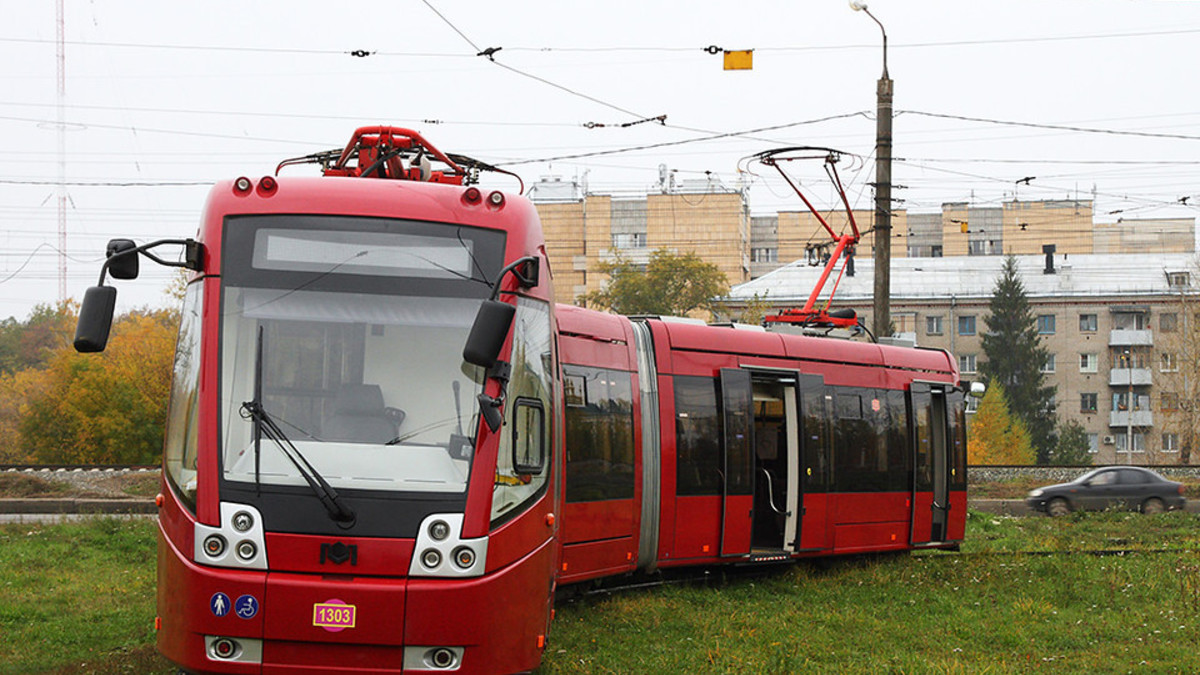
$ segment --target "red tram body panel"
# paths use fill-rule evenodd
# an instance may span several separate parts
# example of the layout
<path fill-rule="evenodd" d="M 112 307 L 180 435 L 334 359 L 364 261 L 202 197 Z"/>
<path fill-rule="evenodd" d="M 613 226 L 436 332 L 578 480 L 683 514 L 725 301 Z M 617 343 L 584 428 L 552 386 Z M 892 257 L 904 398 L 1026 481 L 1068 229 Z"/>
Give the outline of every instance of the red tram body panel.
<path fill-rule="evenodd" d="M 454 173 L 404 168 L 388 148 L 411 149 L 424 140 L 375 127 L 323 177 L 228 181 L 214 186 L 206 206 L 182 314 L 165 447 L 158 553 L 158 649 L 187 673 L 485 673 L 531 671 L 547 645 L 556 585 L 677 567 L 774 562 L 804 557 L 956 545 L 963 536 L 966 508 L 964 385 L 946 352 L 707 325 L 667 318 L 628 318 L 552 303 L 552 280 L 536 210 L 520 196 L 462 186 Z M 479 331 L 496 342 L 496 359 L 468 362 L 464 347 Z M 434 177 L 431 182 L 362 178 L 375 172 Z M 490 311 L 509 317 L 498 329 L 482 318 Z"/>

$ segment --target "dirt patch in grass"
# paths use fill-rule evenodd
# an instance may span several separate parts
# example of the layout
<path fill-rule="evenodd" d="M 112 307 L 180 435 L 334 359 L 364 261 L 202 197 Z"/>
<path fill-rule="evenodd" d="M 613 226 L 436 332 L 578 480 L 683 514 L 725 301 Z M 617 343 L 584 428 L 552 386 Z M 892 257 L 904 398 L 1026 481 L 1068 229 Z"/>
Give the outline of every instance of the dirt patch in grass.
<path fill-rule="evenodd" d="M 159 490 L 159 471 L 100 471 L 82 470 L 74 471 L 0 472 L 0 498 L 35 499 L 41 498 L 54 499 L 141 499 L 152 498 Z"/>
<path fill-rule="evenodd" d="M 88 661 L 61 667 L 48 672 L 54 675 L 124 675 L 133 674 L 137 675 L 168 674 L 177 672 L 170 663 L 158 653 L 153 645 L 143 645 L 137 647 L 113 650 Z"/>

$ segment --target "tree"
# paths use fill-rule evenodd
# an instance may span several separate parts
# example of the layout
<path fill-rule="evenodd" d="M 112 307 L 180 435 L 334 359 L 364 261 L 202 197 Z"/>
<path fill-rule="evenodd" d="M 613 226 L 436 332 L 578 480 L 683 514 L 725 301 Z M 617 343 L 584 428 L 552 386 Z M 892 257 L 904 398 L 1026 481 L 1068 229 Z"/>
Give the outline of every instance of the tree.
<path fill-rule="evenodd" d="M 179 313 L 161 311 L 128 313 L 115 321 L 108 351 L 100 354 L 79 354 L 67 345 L 50 351 L 43 367 L 30 367 L 0 378 L 0 457 L 45 463 L 156 463 L 160 457 Z"/>
<path fill-rule="evenodd" d="M 994 384 L 988 387 L 971 424 L 968 440 L 968 463 L 978 465 L 1022 465 L 1034 463 L 1035 454 L 1030 442 L 1030 434 L 1023 421 L 1010 413 L 1007 397 L 1002 385 Z"/>
<path fill-rule="evenodd" d="M 1030 433 L 1039 464 L 1046 464 L 1054 447 L 1055 414 L 1051 411 L 1056 387 L 1047 385 L 1041 369 L 1050 355 L 1040 343 L 1036 322 L 1031 312 L 1015 256 L 1009 255 L 1005 260 L 990 303 L 989 314 L 983 318 L 988 328 L 982 340 L 986 361 L 979 366 L 989 388 L 999 383 L 1005 389 L 1012 414 L 1024 422 Z"/>
<path fill-rule="evenodd" d="M 1073 465 L 1086 466 L 1091 465 L 1092 459 L 1086 431 L 1082 425 L 1076 420 L 1069 420 L 1060 426 L 1057 435 L 1057 441 L 1049 459 L 1049 464 L 1058 465 Z"/>
<path fill-rule="evenodd" d="M 1178 463 L 1185 465 L 1190 464 L 1200 438 L 1200 298 L 1191 288 L 1180 289 L 1178 300 L 1173 311 L 1176 316 L 1175 331 L 1157 331 L 1154 337 L 1162 358 L 1172 360 L 1172 368 L 1161 368 L 1162 374 L 1155 373 L 1157 387 L 1160 383 L 1157 378 L 1161 377 L 1164 404 L 1161 412 L 1163 423 L 1161 433 L 1174 433 L 1179 443 Z M 1200 268 L 1192 271 L 1192 278 L 1200 277 Z M 1173 401 L 1172 405 L 1166 405 L 1165 401 Z"/>
<path fill-rule="evenodd" d="M 727 294 L 729 287 L 726 277 L 715 264 L 705 262 L 696 253 L 676 254 L 666 249 L 660 249 L 653 252 L 644 269 L 630 261 L 619 257 L 614 261 L 601 263 L 597 271 L 609 275 L 609 281 L 604 289 L 586 294 L 583 298 L 587 304 L 601 307 L 623 315 L 647 314 L 656 315 L 683 316 L 697 309 L 712 310 L 714 298 Z"/>

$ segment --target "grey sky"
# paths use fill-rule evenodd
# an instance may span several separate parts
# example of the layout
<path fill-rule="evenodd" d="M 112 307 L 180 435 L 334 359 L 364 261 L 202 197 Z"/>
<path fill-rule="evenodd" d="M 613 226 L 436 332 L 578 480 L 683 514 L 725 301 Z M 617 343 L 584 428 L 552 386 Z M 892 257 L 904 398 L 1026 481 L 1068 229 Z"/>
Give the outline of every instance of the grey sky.
<path fill-rule="evenodd" d="M 738 183 L 737 159 L 773 146 L 803 144 L 830 146 L 863 156 L 857 167 L 842 167 L 854 205 L 870 209 L 873 169 L 875 82 L 882 67 L 878 26 L 840 0 L 792 2 L 586 3 L 430 1 L 452 26 L 422 2 L 75 2 L 66 2 L 66 84 L 69 293 L 78 298 L 96 278 L 105 240 L 118 235 L 143 240 L 194 233 L 207 188 L 196 183 L 271 173 L 279 159 L 343 145 L 356 125 L 388 123 L 415 128 L 443 149 L 510 166 L 530 184 L 546 174 L 587 179 L 591 191 L 643 190 L 657 182 L 660 163 L 691 179 L 714 171 L 728 186 Z M 1200 95 L 1195 84 L 1200 50 L 1200 2 L 1095 1 L 876 1 L 870 9 L 887 27 L 896 108 L 894 194 L 909 211 L 937 211 L 944 200 L 996 204 L 1004 200 L 1095 196 L 1098 217 L 1195 217 L 1200 199 Z M 57 300 L 55 2 L 0 1 L 6 25 L 0 31 L 0 316 L 24 317 L 35 303 Z M 756 214 L 800 207 L 779 180 L 763 176 L 752 180 L 751 207 Z M 161 304 L 167 272 L 148 268 L 142 281 L 120 283 L 120 305 Z M 701 138 L 708 135 L 791 124 L 786 128 L 710 141 L 546 163 L 533 160 Z M 725 72 L 708 47 L 755 50 L 753 71 Z M 585 124 L 619 124 L 667 114 L 667 125 L 587 128 Z M 804 170 L 821 202 L 832 199 L 813 166 Z M 1001 124 L 997 122 L 1088 128 L 1091 132 Z M 507 69 L 503 65 L 551 81 L 578 96 Z M 497 46 L 496 65 L 474 53 Z M 515 189 L 515 183 L 498 177 L 489 184 Z"/>

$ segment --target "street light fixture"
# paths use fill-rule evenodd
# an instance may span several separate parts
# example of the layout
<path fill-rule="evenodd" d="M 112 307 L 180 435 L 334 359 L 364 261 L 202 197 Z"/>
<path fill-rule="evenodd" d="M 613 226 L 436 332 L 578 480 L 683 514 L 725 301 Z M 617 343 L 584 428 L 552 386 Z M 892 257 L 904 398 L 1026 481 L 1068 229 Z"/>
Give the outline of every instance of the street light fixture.
<path fill-rule="evenodd" d="M 875 270 L 874 279 L 874 332 L 876 336 L 890 335 L 890 269 L 891 247 L 891 195 L 893 91 L 893 82 L 889 76 L 887 66 L 887 35 L 884 26 L 868 9 L 865 0 L 850 0 L 849 6 L 855 11 L 865 12 L 881 29 L 883 44 L 883 69 L 877 87 L 876 178 L 875 182 L 874 257 Z"/>

